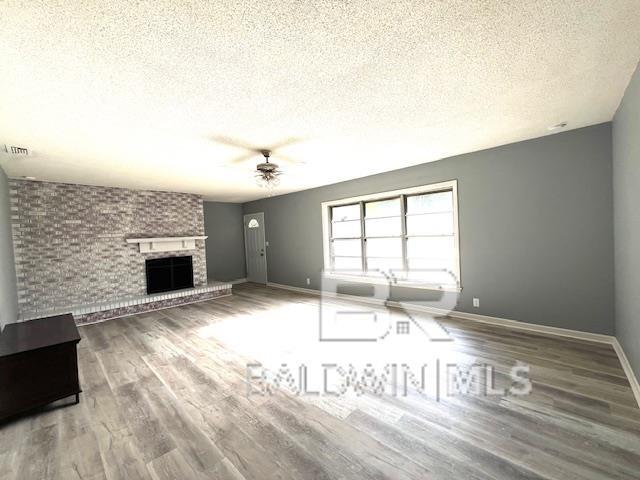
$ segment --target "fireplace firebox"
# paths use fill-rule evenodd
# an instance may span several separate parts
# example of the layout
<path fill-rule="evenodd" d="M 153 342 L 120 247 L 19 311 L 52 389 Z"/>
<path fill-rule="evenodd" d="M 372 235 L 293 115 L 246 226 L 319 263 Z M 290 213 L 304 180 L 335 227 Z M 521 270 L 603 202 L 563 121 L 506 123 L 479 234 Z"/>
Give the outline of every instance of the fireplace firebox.
<path fill-rule="evenodd" d="M 146 260 L 147 293 L 152 294 L 190 288 L 194 288 L 193 271 L 193 262 L 191 256 L 180 256 Z"/>

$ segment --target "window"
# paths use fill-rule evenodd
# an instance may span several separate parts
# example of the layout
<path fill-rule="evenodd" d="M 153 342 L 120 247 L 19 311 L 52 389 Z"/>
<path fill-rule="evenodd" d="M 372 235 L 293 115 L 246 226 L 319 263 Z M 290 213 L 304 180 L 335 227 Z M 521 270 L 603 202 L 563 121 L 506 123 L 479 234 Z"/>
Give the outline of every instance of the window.
<path fill-rule="evenodd" d="M 457 221 L 457 181 L 451 181 L 437 184 L 323 203 L 323 215 L 325 267 L 329 275 L 343 276 L 355 279 L 390 281 L 395 283 L 432 288 L 460 288 Z"/>

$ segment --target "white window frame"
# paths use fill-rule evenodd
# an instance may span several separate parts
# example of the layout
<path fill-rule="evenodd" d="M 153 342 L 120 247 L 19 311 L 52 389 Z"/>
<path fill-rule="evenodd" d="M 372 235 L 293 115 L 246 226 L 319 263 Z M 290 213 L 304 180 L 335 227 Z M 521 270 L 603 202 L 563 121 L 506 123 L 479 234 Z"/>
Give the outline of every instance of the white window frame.
<path fill-rule="evenodd" d="M 389 198 L 404 195 L 417 195 L 452 189 L 453 204 L 454 230 L 453 234 L 455 254 L 454 273 L 459 281 L 457 285 L 446 286 L 429 284 L 423 284 L 412 281 L 398 281 L 396 285 L 406 287 L 432 290 L 455 291 L 462 291 L 462 285 L 460 271 L 459 228 L 458 215 L 458 201 L 457 180 L 443 182 L 359 196 L 323 202 L 321 203 L 322 217 L 323 250 L 324 266 L 324 276 L 331 278 L 363 283 L 378 284 L 386 284 L 387 280 L 367 275 L 356 275 L 336 273 L 331 271 L 331 242 L 330 238 L 331 226 L 331 208 L 355 203 L 389 199 Z M 402 218 L 403 226 L 407 218 Z M 365 218 L 360 218 L 363 225 Z"/>

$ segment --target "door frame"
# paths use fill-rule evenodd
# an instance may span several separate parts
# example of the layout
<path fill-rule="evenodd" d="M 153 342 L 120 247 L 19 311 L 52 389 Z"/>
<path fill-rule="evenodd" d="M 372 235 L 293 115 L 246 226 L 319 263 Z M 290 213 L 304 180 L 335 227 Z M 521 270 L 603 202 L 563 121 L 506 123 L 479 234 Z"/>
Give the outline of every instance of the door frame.
<path fill-rule="evenodd" d="M 266 226 L 264 220 L 264 212 L 254 212 L 256 213 L 243 214 L 243 232 L 245 252 L 245 265 L 247 278 L 249 274 L 249 268 L 247 252 L 247 240 L 246 231 L 248 222 L 247 221 L 247 217 L 259 215 L 261 218 L 261 223 L 263 235 L 264 253 L 265 279 L 265 285 L 268 284 L 268 270 L 267 255 L 266 232 Z"/>

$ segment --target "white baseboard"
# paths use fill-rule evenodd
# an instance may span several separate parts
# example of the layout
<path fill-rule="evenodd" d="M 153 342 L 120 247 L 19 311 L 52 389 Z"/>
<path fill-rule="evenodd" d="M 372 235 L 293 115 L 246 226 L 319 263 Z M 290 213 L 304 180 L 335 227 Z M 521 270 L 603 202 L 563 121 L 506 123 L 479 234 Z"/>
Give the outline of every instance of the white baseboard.
<path fill-rule="evenodd" d="M 636 376 L 628 359 L 622 347 L 617 338 L 614 337 L 612 345 L 618 357 L 629 382 L 637 402 L 640 407 L 640 385 L 638 381 L 638 377 Z"/>
<path fill-rule="evenodd" d="M 515 329 L 523 330 L 597 342 L 601 343 L 612 344 L 615 337 L 609 335 L 599 334 L 555 327 L 526 323 L 514 320 L 482 315 L 459 311 L 450 311 L 422 305 L 417 305 L 410 302 L 384 301 L 376 298 L 368 297 L 363 297 L 332 292 L 324 292 L 324 294 L 332 297 L 337 298 L 371 304 L 382 305 L 436 315 L 447 316 Z M 315 295 L 320 295 L 321 291 L 268 282 L 267 286 Z"/>
<path fill-rule="evenodd" d="M 608 335 L 581 331 L 550 326 L 540 325 L 513 320 L 459 311 L 448 312 L 442 310 L 441 314 L 450 316 L 461 319 L 499 326 L 503 326 L 508 328 L 571 338 L 608 344 L 612 344 L 615 337 Z M 412 308 L 410 305 L 402 304 L 406 308 Z"/>
<path fill-rule="evenodd" d="M 639 407 L 640 407 L 640 385 L 622 348 L 616 337 L 609 335 L 599 334 L 555 327 L 527 323 L 514 320 L 482 315 L 459 311 L 449 311 L 421 305 L 416 305 L 409 302 L 384 301 L 379 299 L 368 297 L 362 297 L 332 292 L 324 292 L 323 294 L 336 298 L 378 305 L 385 305 L 436 315 L 445 315 L 456 318 L 519 330 L 590 341 L 612 345 L 618 357 L 629 382 Z M 313 295 L 319 296 L 322 291 L 269 282 L 267 286 Z"/>
<path fill-rule="evenodd" d="M 238 284 L 247 283 L 247 278 L 242 278 L 234 280 L 227 282 L 233 285 Z"/>

